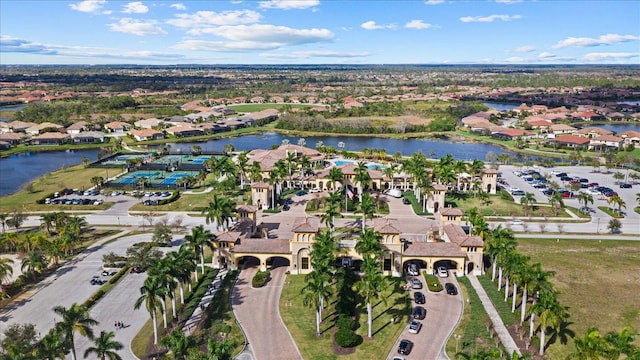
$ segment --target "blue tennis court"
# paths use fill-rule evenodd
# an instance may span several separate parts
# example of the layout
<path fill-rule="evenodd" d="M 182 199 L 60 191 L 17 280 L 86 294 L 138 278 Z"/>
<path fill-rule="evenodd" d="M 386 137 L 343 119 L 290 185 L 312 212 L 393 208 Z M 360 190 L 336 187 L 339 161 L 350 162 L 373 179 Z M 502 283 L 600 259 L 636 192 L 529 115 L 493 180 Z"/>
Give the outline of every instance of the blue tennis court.
<path fill-rule="evenodd" d="M 176 173 L 171 173 L 171 175 L 165 176 L 165 178 L 160 180 L 159 184 L 164 185 L 176 185 L 179 179 L 187 177 L 194 175 L 193 174 L 186 172 L 174 172 Z"/>
<path fill-rule="evenodd" d="M 142 177 L 146 178 L 149 182 L 153 182 L 153 179 L 162 173 L 158 171 L 153 172 L 139 171 L 134 172 L 126 174 L 111 182 L 118 184 L 137 184 Z"/>

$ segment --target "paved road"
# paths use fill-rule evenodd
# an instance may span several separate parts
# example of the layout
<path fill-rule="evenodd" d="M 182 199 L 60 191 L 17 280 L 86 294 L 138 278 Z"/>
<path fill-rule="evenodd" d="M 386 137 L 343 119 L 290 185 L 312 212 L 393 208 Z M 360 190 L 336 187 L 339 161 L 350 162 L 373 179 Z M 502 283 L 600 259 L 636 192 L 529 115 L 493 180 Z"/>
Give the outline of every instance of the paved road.
<path fill-rule="evenodd" d="M 397 351 L 399 343 L 402 339 L 407 339 L 413 342 L 414 346 L 412 352 L 408 355 L 402 356 L 407 360 L 418 359 L 422 360 L 427 359 L 449 359 L 444 355 L 446 343 L 459 321 L 463 311 L 462 296 L 460 292 L 455 296 L 447 295 L 445 291 L 437 293 L 429 292 L 426 288 L 426 282 L 423 276 L 418 277 L 422 282 L 424 286 L 422 290 L 416 290 L 425 294 L 425 305 L 421 305 L 428 311 L 425 319 L 419 321 L 423 324 L 422 328 L 418 334 L 412 334 L 408 332 L 408 325 L 403 331 L 393 346 L 387 358 L 390 359 L 398 355 Z M 446 278 L 441 278 L 440 281 L 444 286 L 445 281 L 453 283 L 459 288 L 455 276 L 450 275 Z M 413 296 L 414 290 L 411 290 L 411 298 L 413 302 Z M 414 302 L 413 307 L 417 306 Z"/>
<path fill-rule="evenodd" d="M 274 267 L 271 272 L 271 279 L 264 288 L 253 288 L 250 283 L 257 270 L 257 263 L 244 268 L 240 273 L 232 294 L 232 306 L 238 321 L 245 332 L 255 359 L 262 360 L 298 360 L 302 358 L 292 338 L 280 317 L 279 308 L 279 301 L 285 277 L 286 267 Z M 274 266 L 278 265 L 274 261 Z"/>

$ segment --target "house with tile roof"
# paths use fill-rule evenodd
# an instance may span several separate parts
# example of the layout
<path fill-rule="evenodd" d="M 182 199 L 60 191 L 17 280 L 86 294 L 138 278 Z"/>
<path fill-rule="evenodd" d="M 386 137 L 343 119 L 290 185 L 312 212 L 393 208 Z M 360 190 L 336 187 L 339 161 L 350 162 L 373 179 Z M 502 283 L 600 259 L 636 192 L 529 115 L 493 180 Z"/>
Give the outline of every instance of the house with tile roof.
<path fill-rule="evenodd" d="M 588 148 L 591 150 L 602 151 L 612 150 L 614 149 L 616 150 L 621 148 L 624 142 L 624 139 L 620 137 L 612 135 L 600 135 L 590 139 L 589 146 Z"/>
<path fill-rule="evenodd" d="M 551 144 L 556 144 L 559 146 L 564 147 L 579 148 L 586 149 L 590 143 L 590 139 L 586 137 L 579 136 L 573 135 L 561 135 L 550 139 L 547 141 Z"/>

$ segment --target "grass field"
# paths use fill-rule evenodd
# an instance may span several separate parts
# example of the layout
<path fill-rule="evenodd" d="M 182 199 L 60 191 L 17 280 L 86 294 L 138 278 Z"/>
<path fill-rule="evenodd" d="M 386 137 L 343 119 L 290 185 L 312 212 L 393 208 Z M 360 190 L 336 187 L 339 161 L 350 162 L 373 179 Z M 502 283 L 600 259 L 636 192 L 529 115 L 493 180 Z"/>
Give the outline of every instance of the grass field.
<path fill-rule="evenodd" d="M 289 104 L 267 103 L 261 104 L 250 104 L 232 105 L 228 105 L 228 108 L 234 110 L 238 112 L 256 112 L 261 111 L 267 109 L 274 109 L 278 110 L 285 106 L 289 106 L 293 108 L 300 108 L 298 109 L 310 108 L 319 106 L 314 104 Z"/>
<path fill-rule="evenodd" d="M 47 174 L 33 181 L 33 191 L 22 190 L 14 194 L 5 196 L 0 199 L 0 212 L 8 212 L 13 210 L 26 211 L 40 210 L 45 211 L 52 211 L 59 210 L 53 208 L 49 205 L 40 205 L 35 202 L 52 193 L 60 191 L 65 188 L 76 189 L 87 189 L 93 186 L 90 179 L 95 176 L 99 176 L 106 177 L 105 169 L 99 168 L 86 168 L 82 165 L 70 167 Z M 84 206 L 79 209 L 83 210 L 102 209 L 105 205 L 102 206 Z M 112 176 L 122 171 L 121 169 L 109 169 Z M 66 207 L 63 209 L 71 209 Z"/>
<path fill-rule="evenodd" d="M 367 339 L 366 311 L 363 303 L 358 306 L 358 316 L 359 328 L 355 331 L 364 338 L 363 342 L 352 354 L 337 356 L 332 349 L 332 342 L 333 322 L 330 310 L 323 313 L 324 321 L 321 325 L 322 337 L 316 338 L 315 333 L 316 326 L 314 309 L 304 306 L 300 292 L 304 284 L 304 276 L 288 276 L 286 280 L 288 284 L 283 289 L 280 301 L 280 314 L 296 343 L 304 359 L 324 360 L 335 359 L 382 359 L 386 357 L 397 338 L 405 327 L 409 319 L 411 303 L 406 291 L 398 291 L 405 283 L 403 278 L 393 278 L 390 288 L 396 289 L 381 297 L 386 298 L 386 304 L 378 300 L 373 305 L 373 339 Z M 389 321 L 395 316 L 397 320 L 393 323 Z M 332 309 L 332 302 L 327 309 Z"/>
<path fill-rule="evenodd" d="M 587 240 L 577 240 L 562 239 L 558 241 L 545 239 L 518 239 L 518 251 L 531 258 L 531 263 L 540 262 L 545 270 L 555 271 L 556 275 L 552 279 L 555 289 L 560 292 L 559 300 L 563 306 L 567 306 L 570 314 L 570 328 L 581 338 L 588 327 L 595 326 L 603 333 L 610 331 L 619 331 L 624 325 L 632 325 L 636 332 L 640 330 L 640 260 L 640 242 L 633 241 Z M 573 348 L 573 340 L 566 346 L 557 342 L 550 345 L 548 352 L 551 359 L 564 359 Z M 640 339 L 635 342 L 640 345 Z"/>
<path fill-rule="evenodd" d="M 491 203 L 489 206 L 483 205 L 480 198 L 465 194 L 454 194 L 447 196 L 446 201 L 454 206 L 459 208 L 464 212 L 476 207 L 481 215 L 488 216 L 515 217 L 525 217 L 524 207 L 510 200 L 506 200 L 498 196 L 490 196 Z M 530 213 L 532 217 L 540 217 L 545 216 L 550 217 L 554 216 L 552 209 L 548 204 L 533 205 Z M 559 210 L 558 217 L 570 219 L 570 215 L 563 210 Z M 579 216 L 583 214 L 574 213 Z"/>

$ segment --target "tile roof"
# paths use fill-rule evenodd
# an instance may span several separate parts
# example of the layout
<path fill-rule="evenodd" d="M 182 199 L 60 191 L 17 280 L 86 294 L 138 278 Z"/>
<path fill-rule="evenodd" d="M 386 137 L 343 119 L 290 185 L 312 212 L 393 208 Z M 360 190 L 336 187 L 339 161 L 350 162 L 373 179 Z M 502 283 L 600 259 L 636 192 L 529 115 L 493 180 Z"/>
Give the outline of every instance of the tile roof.
<path fill-rule="evenodd" d="M 291 254 L 289 239 L 275 239 L 253 238 L 243 238 L 229 251 L 235 253 L 253 253 L 276 254 L 280 254 L 290 256 Z"/>

